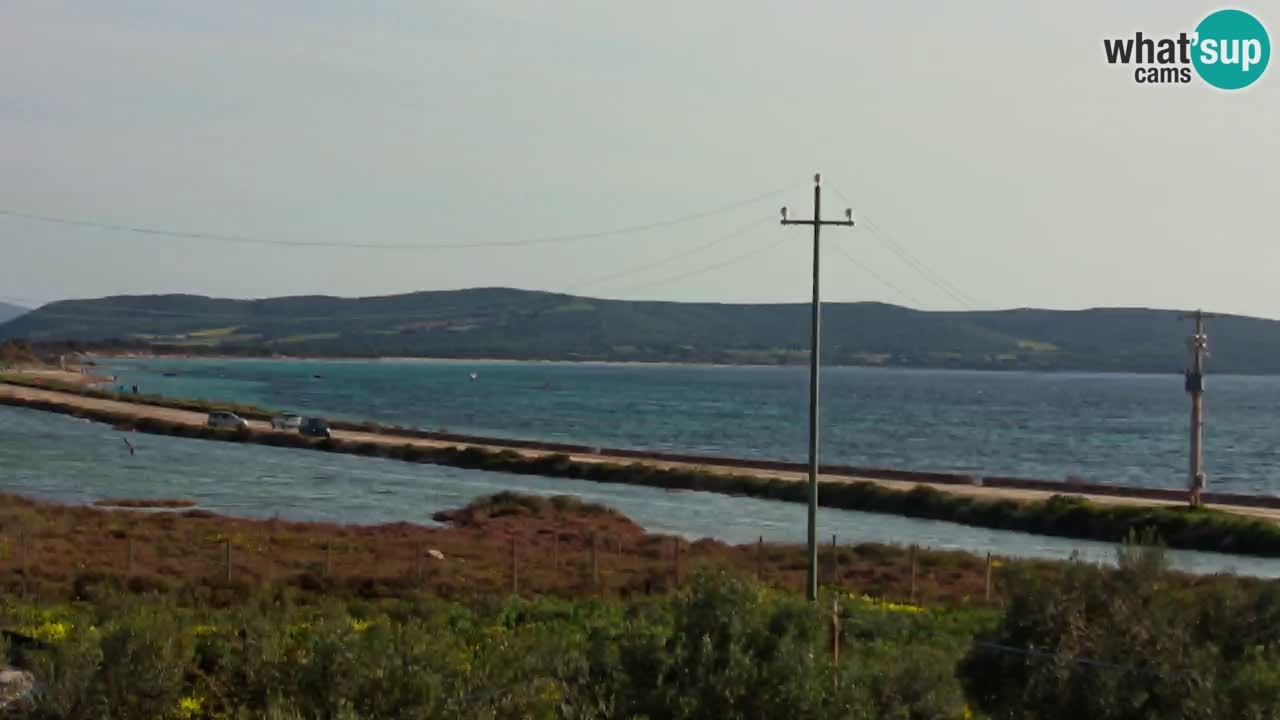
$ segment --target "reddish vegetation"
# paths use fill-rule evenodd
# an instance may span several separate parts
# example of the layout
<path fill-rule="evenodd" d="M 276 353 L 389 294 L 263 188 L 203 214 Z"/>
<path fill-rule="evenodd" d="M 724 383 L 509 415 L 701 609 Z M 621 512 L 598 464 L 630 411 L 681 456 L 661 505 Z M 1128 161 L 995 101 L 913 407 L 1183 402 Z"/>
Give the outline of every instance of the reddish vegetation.
<path fill-rule="evenodd" d="M 252 589 L 285 583 L 316 591 L 388 596 L 423 590 L 449 596 L 511 591 L 513 550 L 519 591 L 571 595 L 661 592 L 678 583 L 694 566 L 715 565 L 759 576 L 771 584 L 801 589 L 806 567 L 803 548 L 792 545 L 732 545 L 710 540 L 691 542 L 649 533 L 615 510 L 569 498 L 535 498 L 505 493 L 478 500 L 467 508 L 439 514 L 451 527 L 428 527 L 410 523 L 364 526 L 229 518 L 201 510 L 156 513 L 51 504 L 13 496 L 0 496 L 0 590 L 63 598 L 90 593 L 96 583 L 123 586 L 139 591 L 158 589 L 233 599 Z M 880 545 L 840 546 L 834 569 L 830 547 L 821 548 L 823 582 L 830 582 L 833 569 L 841 587 L 882 597 L 908 599 L 910 589 L 908 550 Z M 982 602 L 985 582 L 985 561 L 964 553 L 920 552 L 916 599 L 928 603 Z M 591 576 L 594 556 L 598 582 Z"/>

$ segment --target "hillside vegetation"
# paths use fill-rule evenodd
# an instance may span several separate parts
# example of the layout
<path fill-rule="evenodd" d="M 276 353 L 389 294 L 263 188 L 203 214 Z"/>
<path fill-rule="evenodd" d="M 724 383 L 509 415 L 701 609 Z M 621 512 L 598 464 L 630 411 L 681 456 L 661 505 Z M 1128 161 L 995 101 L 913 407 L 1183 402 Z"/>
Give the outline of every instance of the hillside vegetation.
<path fill-rule="evenodd" d="M 22 338 L 41 343 L 72 342 L 116 349 L 167 352 L 333 356 L 411 356 L 527 359 L 755 363 L 797 363 L 805 360 L 809 334 L 807 304 L 726 304 L 607 300 L 499 287 L 351 299 L 319 296 L 240 300 L 184 295 L 123 296 L 54 302 L 0 326 L 0 338 Z M 962 311 L 952 312 L 920 311 L 879 303 L 830 303 L 824 306 L 824 358 L 830 364 L 940 367 L 1178 372 L 1186 363 L 1185 338 L 1191 327 L 1172 310 L 1135 309 Z M 1212 322 L 1211 368 L 1217 372 L 1280 373 L 1280 321 L 1228 315 Z"/>

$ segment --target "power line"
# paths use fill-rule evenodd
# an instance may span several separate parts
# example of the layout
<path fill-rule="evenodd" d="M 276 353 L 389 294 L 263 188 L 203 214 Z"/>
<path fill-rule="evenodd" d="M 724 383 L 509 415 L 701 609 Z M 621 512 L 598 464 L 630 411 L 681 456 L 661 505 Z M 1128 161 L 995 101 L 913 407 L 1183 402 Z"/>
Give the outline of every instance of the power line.
<path fill-rule="evenodd" d="M 615 293 L 632 292 L 636 290 L 649 288 L 667 284 L 690 277 L 714 271 L 768 251 L 779 246 L 787 239 L 783 238 L 764 246 L 758 246 L 747 252 L 737 255 L 715 264 L 705 266 L 675 275 L 670 276 L 653 281 L 624 287 L 614 291 Z"/>
<path fill-rule="evenodd" d="M 838 250 L 848 261 L 880 283 L 904 299 L 918 307 L 922 305 L 918 298 L 902 289 L 882 276 L 872 268 L 858 260 L 841 245 L 834 245 Z"/>
<path fill-rule="evenodd" d="M 929 282 L 968 310 L 976 310 L 975 305 L 965 294 L 911 253 L 871 219 L 867 217 L 866 224 L 873 234 L 886 242 L 891 250 Z"/>
<path fill-rule="evenodd" d="M 575 294 L 583 288 L 609 280 L 646 271 L 695 254 L 711 248 L 729 240 L 739 237 L 768 221 L 764 218 L 759 218 L 729 233 L 715 238 L 708 242 L 652 262 L 605 275 L 572 285 L 569 292 Z"/>
<path fill-rule="evenodd" d="M 192 240 L 286 247 L 409 250 L 471 249 L 493 247 L 515 247 L 596 239 L 638 233 L 698 220 L 733 210 L 786 192 L 791 187 L 785 187 L 709 209 L 658 221 L 598 231 L 546 236 L 507 241 L 436 243 L 352 243 L 317 241 L 293 241 L 197 231 L 167 229 L 144 226 L 120 224 L 25 212 L 0 208 L 0 215 L 23 220 L 100 230 Z"/>
<path fill-rule="evenodd" d="M 943 276 L 932 269 L 912 253 L 886 230 L 865 214 L 861 213 L 863 223 L 874 235 L 888 246 L 890 250 L 928 282 L 967 309 L 976 310 L 975 304 L 961 291 L 952 284 Z M 853 204 L 839 188 L 833 186 L 833 190 L 847 203 Z"/>

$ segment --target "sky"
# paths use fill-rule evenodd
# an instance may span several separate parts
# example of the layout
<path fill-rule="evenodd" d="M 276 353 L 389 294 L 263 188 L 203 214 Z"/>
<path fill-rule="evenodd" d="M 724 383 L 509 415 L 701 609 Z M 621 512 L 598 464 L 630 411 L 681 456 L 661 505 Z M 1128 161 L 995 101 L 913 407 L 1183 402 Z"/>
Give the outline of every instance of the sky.
<path fill-rule="evenodd" d="M 1179 0 L 1076 3 L 756 0 L 601 2 L 597 0 L 272 0 L 4 0 L 0 19 L 0 300 L 33 304 L 63 298 L 178 292 L 235 297 L 322 294 L 353 296 L 481 286 L 508 286 L 620 298 L 738 302 L 805 302 L 810 294 L 811 230 L 779 226 L 779 206 L 804 219 L 812 214 L 812 174 L 824 173 L 824 216 L 838 219 L 851 204 L 859 225 L 822 231 L 822 293 L 827 301 L 874 300 L 931 309 L 1132 306 L 1204 309 L 1280 318 L 1274 179 L 1280 156 L 1280 67 L 1246 90 L 1223 93 L 1203 84 L 1139 85 L 1128 68 L 1106 64 L 1103 38 L 1188 32 L 1217 5 Z M 260 241 L 157 235 L 36 221 L 4 212 Z M 1239 5 L 1267 23 L 1280 23 L 1280 5 Z"/>

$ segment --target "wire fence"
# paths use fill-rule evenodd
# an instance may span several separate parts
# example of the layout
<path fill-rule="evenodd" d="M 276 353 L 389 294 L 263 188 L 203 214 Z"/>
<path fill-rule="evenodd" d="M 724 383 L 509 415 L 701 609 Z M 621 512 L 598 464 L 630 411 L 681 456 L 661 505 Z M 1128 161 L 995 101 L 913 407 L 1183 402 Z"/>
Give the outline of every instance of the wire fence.
<path fill-rule="evenodd" d="M 97 527 L 78 521 L 70 527 L 23 528 L 0 523 L 0 590 L 24 597 L 63 597 L 87 583 L 110 581 L 137 590 L 170 590 L 194 586 L 232 588 L 246 592 L 286 584 L 318 591 L 340 586 L 381 595 L 420 591 L 452 595 L 487 593 L 625 596 L 662 593 L 681 587 L 695 567 L 719 567 L 776 586 L 799 590 L 807 572 L 807 555 L 801 545 L 758 542 L 734 546 L 714 541 L 567 527 L 522 534 L 477 528 L 440 531 L 406 524 L 364 528 L 264 521 L 258 526 L 219 528 L 211 521 L 199 531 L 182 535 L 159 535 L 158 528 L 202 521 L 199 517 L 182 518 L 156 513 L 141 528 Z M 999 600 L 998 575 L 1006 560 L 989 554 L 984 559 L 951 552 L 945 560 L 919 547 L 841 544 L 836 536 L 819 547 L 819 582 L 825 586 L 914 604 L 962 592 L 971 602 L 991 604 Z"/>
<path fill-rule="evenodd" d="M 349 583 L 353 589 L 416 590 L 449 594 L 471 591 L 519 594 L 566 593 L 582 596 L 663 592 L 682 587 L 693 567 L 718 563 L 751 574 L 764 583 L 800 586 L 804 574 L 803 547 L 758 543 L 730 548 L 714 543 L 693 543 L 677 537 L 646 536 L 637 543 L 606 532 L 554 534 L 536 539 L 477 535 L 443 552 L 425 537 L 300 539 L 282 534 L 212 533 L 201 542 L 178 543 L 108 530 L 96 545 L 83 543 L 83 536 L 0 528 L 0 590 L 28 599 L 76 585 L 83 578 L 113 578 L 142 590 L 157 588 L 165 579 L 245 592 L 282 583 L 323 591 L 326 584 Z M 858 586 L 868 569 L 885 576 L 880 599 L 896 598 L 913 606 L 921 600 L 920 582 L 940 571 L 923 559 L 926 551 L 914 545 L 903 548 L 876 546 L 879 552 L 895 552 L 892 565 L 859 554 L 861 546 L 841 545 L 835 536 L 820 548 L 819 578 L 828 589 L 847 591 Z M 1174 680 L 1183 674 L 1135 663 L 1080 656 L 1046 648 L 1020 647 L 974 638 L 971 651 L 1075 665 L 1097 671 L 1148 674 Z M 989 554 L 975 564 L 981 590 L 975 601 L 993 607 L 1001 603 L 999 579 L 1006 560 Z M 833 597 L 832 605 L 813 608 L 831 618 L 831 652 L 838 658 L 847 616 Z M 558 681 L 544 676 L 509 687 L 482 691 L 463 699 L 465 703 L 481 702 L 489 697 Z M 922 629 L 919 635 L 954 640 Z M 905 573 L 886 573 L 891 566 Z"/>

